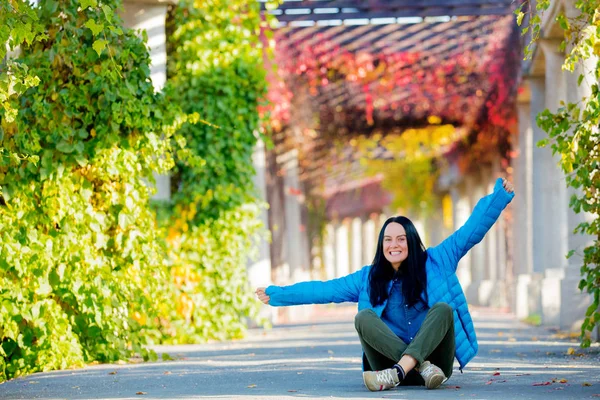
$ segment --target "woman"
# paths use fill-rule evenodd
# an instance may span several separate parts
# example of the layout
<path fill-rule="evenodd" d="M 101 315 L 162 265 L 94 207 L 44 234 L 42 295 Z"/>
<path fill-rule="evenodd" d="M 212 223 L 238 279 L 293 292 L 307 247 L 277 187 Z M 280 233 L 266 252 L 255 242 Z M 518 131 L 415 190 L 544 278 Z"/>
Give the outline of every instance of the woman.
<path fill-rule="evenodd" d="M 451 376 L 455 356 L 461 369 L 476 355 L 478 347 L 472 320 L 468 310 L 466 299 L 456 275 L 459 260 L 476 244 L 480 242 L 514 196 L 512 184 L 500 177 L 495 184 L 493 193 L 481 199 L 464 225 L 440 244 L 426 250 L 412 222 L 407 217 L 392 217 L 385 222 L 380 232 L 375 257 L 372 264 L 352 274 L 325 282 L 317 281 L 303 282 L 284 287 L 272 286 L 256 289 L 257 296 L 263 303 L 278 306 L 348 302 L 358 302 L 358 313 L 355 318 L 355 325 L 363 350 L 363 381 L 370 391 L 387 390 L 399 385 L 424 385 L 429 389 L 436 389 Z"/>

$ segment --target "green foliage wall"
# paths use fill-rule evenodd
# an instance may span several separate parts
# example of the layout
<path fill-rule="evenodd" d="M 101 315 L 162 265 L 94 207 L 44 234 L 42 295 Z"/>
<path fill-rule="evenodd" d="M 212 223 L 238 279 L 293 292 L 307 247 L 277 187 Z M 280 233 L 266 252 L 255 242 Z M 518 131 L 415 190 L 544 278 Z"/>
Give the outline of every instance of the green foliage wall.
<path fill-rule="evenodd" d="M 10 30 L 0 28 L 1 39 L 22 46 L 22 55 L 0 66 L 0 357 L 0 381 L 36 371 L 65 368 L 93 361 L 114 361 L 138 353 L 147 358 L 155 356 L 144 345 L 161 342 L 192 342 L 239 337 L 245 329 L 245 317 L 254 315 L 257 307 L 246 282 L 246 264 L 261 226 L 252 181 L 252 155 L 260 120 L 257 108 L 266 88 L 262 49 L 258 37 L 261 24 L 258 3 L 203 2 L 201 8 L 184 2 L 172 12 L 170 79 L 164 94 L 155 93 L 150 80 L 148 48 L 136 32 L 124 31 L 114 10 L 121 4 L 118 0 L 47 0 L 34 8 L 20 1 L 0 18 Z M 173 201 L 150 208 L 152 172 L 164 173 L 175 166 L 174 151 L 177 163 L 173 179 Z M 203 124 L 190 124 L 177 131 L 194 111 L 204 119 Z M 35 26 L 35 36 L 22 36 L 28 25 Z"/>
<path fill-rule="evenodd" d="M 146 46 L 136 34 L 115 29 L 103 33 L 106 49 L 93 48 L 97 38 L 87 22 L 111 19 L 118 27 L 121 23 L 117 17 L 99 8 L 83 8 L 74 0 L 43 1 L 38 11 L 39 21 L 45 28 L 48 38 L 23 48 L 23 54 L 18 60 L 41 82 L 10 101 L 18 113 L 11 123 L 1 111 L 0 161 L 0 380 L 39 370 L 62 368 L 94 360 L 113 361 L 137 351 L 148 357 L 143 346 L 156 329 L 140 322 L 142 314 L 149 322 L 158 318 L 158 305 L 165 302 L 170 291 L 164 252 L 158 241 L 154 215 L 148 205 L 150 191 L 144 179 L 151 179 L 152 171 L 164 170 L 172 164 L 167 141 L 160 141 L 166 108 L 163 96 L 155 94 L 149 78 L 149 58 Z M 115 8 L 118 2 L 103 2 Z"/>
<path fill-rule="evenodd" d="M 252 178 L 254 174 L 252 156 L 260 121 L 258 110 L 259 103 L 266 93 L 266 75 L 263 65 L 263 47 L 259 39 L 261 24 L 259 2 L 214 0 L 196 2 L 184 0 L 171 10 L 169 28 L 169 98 L 182 106 L 186 113 L 197 112 L 204 123 L 185 125 L 181 132 L 189 148 L 201 161 L 194 166 L 178 160 L 172 181 L 173 205 L 167 209 L 169 232 L 167 243 L 172 263 L 172 274 L 179 290 L 177 312 L 188 322 L 171 328 L 175 338 L 192 341 L 240 336 L 244 331 L 243 317 L 254 315 L 257 309 L 246 281 L 246 264 L 251 253 L 253 240 L 261 229 L 258 219 L 259 211 Z"/>

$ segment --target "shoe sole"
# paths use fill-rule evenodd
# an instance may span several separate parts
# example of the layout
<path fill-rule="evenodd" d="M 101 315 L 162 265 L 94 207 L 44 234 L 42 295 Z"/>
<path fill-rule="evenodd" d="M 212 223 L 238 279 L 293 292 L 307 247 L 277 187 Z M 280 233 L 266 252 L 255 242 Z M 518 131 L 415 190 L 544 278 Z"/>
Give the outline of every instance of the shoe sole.
<path fill-rule="evenodd" d="M 427 389 L 435 389 L 439 387 L 446 379 L 444 375 L 434 375 L 429 381 L 426 385 Z"/>

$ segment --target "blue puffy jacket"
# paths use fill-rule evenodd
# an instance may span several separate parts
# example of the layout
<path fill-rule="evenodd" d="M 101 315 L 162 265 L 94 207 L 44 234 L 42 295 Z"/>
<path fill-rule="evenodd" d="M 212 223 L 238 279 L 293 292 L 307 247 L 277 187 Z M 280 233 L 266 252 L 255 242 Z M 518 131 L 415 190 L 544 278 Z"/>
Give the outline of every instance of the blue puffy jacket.
<path fill-rule="evenodd" d="M 456 349 L 455 356 L 459 363 L 461 370 L 477 354 L 478 346 L 472 319 L 469 313 L 467 302 L 457 277 L 456 272 L 459 260 L 476 244 L 480 242 L 515 195 L 504 191 L 500 177 L 496 182 L 493 193 L 484 197 L 478 202 L 469 218 L 463 226 L 437 246 L 427 249 L 428 257 L 426 262 L 428 303 L 430 307 L 437 302 L 448 303 L 454 310 L 455 337 Z M 269 286 L 265 293 L 270 296 L 270 305 L 277 306 L 350 302 L 358 302 L 358 310 L 371 309 L 380 317 L 388 302 L 374 307 L 370 302 L 368 291 L 368 277 L 371 266 L 369 265 L 347 276 L 327 281 L 314 281 L 302 282 L 288 286 Z"/>

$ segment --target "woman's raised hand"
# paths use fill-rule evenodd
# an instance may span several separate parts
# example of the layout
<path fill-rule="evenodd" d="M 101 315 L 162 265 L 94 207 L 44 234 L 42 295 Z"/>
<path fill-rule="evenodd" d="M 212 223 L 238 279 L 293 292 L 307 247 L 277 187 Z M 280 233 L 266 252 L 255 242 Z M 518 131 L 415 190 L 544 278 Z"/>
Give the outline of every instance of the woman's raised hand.
<path fill-rule="evenodd" d="M 512 193 L 514 192 L 514 188 L 511 182 L 510 182 L 504 178 L 502 180 L 503 187 L 508 193 Z"/>
<path fill-rule="evenodd" d="M 265 288 L 263 287 L 261 287 L 256 289 L 255 293 L 259 300 L 265 304 L 269 305 L 270 297 L 265 292 Z"/>

